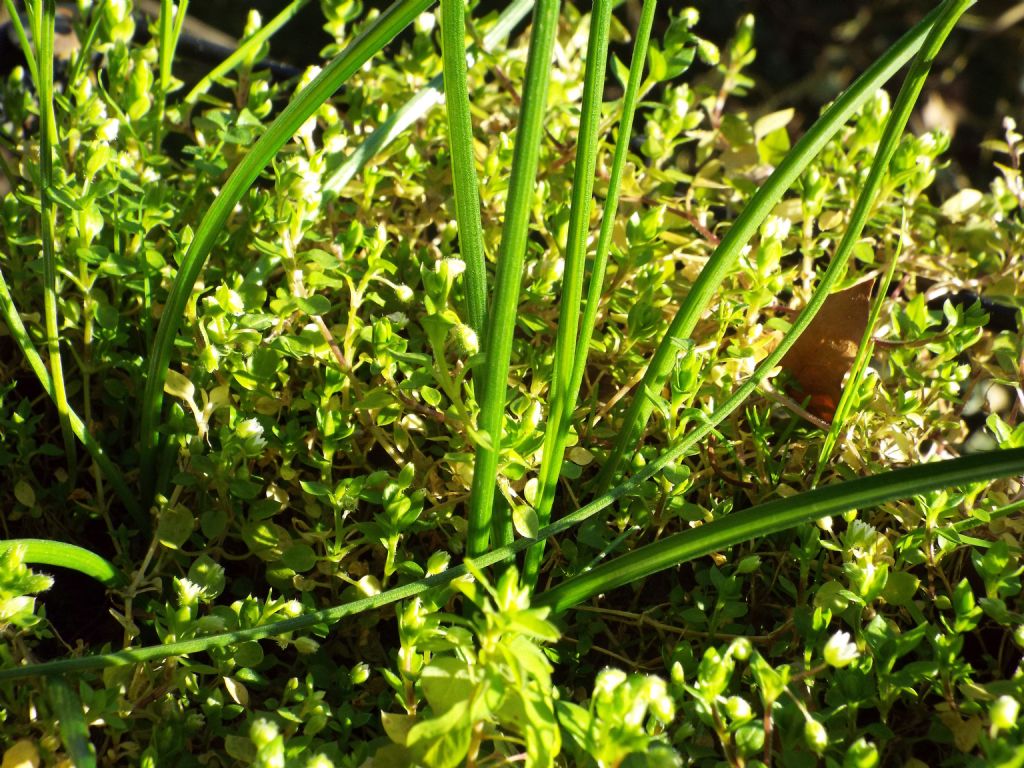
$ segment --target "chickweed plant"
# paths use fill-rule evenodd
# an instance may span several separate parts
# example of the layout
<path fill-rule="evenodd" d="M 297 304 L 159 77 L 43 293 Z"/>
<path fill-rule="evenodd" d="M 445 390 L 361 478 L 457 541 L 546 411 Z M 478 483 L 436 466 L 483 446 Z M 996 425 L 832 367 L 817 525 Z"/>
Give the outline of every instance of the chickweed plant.
<path fill-rule="evenodd" d="M 130 0 L 78 1 L 73 23 L 81 47 L 54 71 L 54 0 L 4 1 L 25 58 L 1 83 L 4 195 L 0 208 L 0 452 L 4 542 L 0 542 L 0 737 L 6 765 L 500 766 L 1019 765 L 1024 761 L 1021 574 L 1024 443 L 1021 326 L 997 329 L 981 303 L 941 299 L 965 289 L 1012 312 L 1024 275 L 1020 132 L 1007 115 L 989 191 L 964 188 L 942 202 L 931 189 L 950 141 L 944 133 L 905 134 L 917 98 L 944 43 L 972 0 L 943 0 L 796 135 L 792 109 L 752 117 L 755 19 L 745 16 L 722 47 L 700 37 L 699 13 L 642 0 L 632 28 L 607 0 L 580 9 L 551 0 L 516 0 L 496 15 L 457 0 L 401 0 L 365 14 L 358 0 L 321 0 L 330 60 L 288 83 L 261 66 L 272 39 L 309 0 L 295 0 L 267 23 L 252 11 L 236 52 L 196 83 L 178 80 L 176 51 L 189 3 L 164 0 L 155 19 L 134 13 Z M 803 332 L 834 348 L 844 330 L 813 319 L 837 291 L 874 280 L 849 360 L 841 397 L 824 411 L 781 362 Z M 64 615 L 93 580 L 108 590 L 85 628 Z M 906 70 L 895 97 L 882 86 Z"/>

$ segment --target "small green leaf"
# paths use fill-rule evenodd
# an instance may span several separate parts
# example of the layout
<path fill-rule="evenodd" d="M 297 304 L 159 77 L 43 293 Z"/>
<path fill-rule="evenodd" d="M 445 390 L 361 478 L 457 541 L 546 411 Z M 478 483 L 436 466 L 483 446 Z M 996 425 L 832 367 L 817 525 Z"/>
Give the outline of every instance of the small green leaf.
<path fill-rule="evenodd" d="M 466 702 L 471 698 L 474 686 L 470 676 L 470 670 L 465 662 L 457 658 L 449 656 L 436 657 L 423 671 L 420 680 L 424 696 L 435 713 L 445 712 L 460 702 Z"/>
<path fill-rule="evenodd" d="M 179 372 L 172 369 L 168 369 L 164 387 L 166 393 L 190 402 L 194 400 L 195 392 L 194 384 L 185 376 Z"/>
<path fill-rule="evenodd" d="M 900 606 L 908 605 L 912 600 L 920 583 L 918 578 L 907 572 L 894 572 L 889 575 L 886 585 L 881 595 L 889 604 Z"/>
<path fill-rule="evenodd" d="M 289 568 L 298 573 L 303 573 L 308 571 L 316 565 L 317 559 L 316 555 L 312 548 L 304 543 L 297 543 L 288 548 L 282 555 L 282 562 Z"/>
<path fill-rule="evenodd" d="M 191 511 L 182 505 L 173 505 L 160 510 L 157 532 L 158 539 L 162 545 L 170 549 L 178 549 L 189 539 L 194 527 L 195 519 Z"/>
<path fill-rule="evenodd" d="M 27 507 L 31 508 L 35 506 L 36 500 L 36 496 L 33 488 L 26 480 L 20 480 L 16 482 L 14 489 L 14 495 L 18 502 Z"/>
<path fill-rule="evenodd" d="M 539 523 L 537 514 L 533 507 L 521 504 L 514 507 L 512 511 L 512 517 L 514 526 L 519 535 L 526 538 L 536 538 L 539 530 Z"/>
<path fill-rule="evenodd" d="M 300 310 L 309 315 L 322 315 L 326 314 L 330 311 L 331 305 L 330 299 L 318 294 L 308 297 L 296 297 L 295 301 Z"/>

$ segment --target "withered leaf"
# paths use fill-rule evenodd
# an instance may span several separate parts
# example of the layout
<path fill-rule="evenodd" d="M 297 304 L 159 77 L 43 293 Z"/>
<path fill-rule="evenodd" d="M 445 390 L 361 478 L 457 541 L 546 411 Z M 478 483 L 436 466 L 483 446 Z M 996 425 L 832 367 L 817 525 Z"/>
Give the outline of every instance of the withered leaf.
<path fill-rule="evenodd" d="M 868 322 L 873 281 L 863 282 L 829 296 L 812 322 L 782 359 L 781 365 L 790 373 L 793 385 L 789 394 L 800 402 L 809 397 L 807 408 L 812 414 L 826 421 L 831 421 L 842 394 L 844 378 L 852 366 Z"/>

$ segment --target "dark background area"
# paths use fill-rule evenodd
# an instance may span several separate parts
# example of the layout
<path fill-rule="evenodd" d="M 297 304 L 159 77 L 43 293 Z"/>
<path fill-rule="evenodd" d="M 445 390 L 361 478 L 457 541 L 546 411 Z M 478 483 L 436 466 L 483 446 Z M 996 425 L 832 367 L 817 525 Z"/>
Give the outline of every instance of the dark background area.
<path fill-rule="evenodd" d="M 719 45 L 730 37 L 739 16 L 751 12 L 756 18 L 757 59 L 749 72 L 758 82 L 745 107 L 756 113 L 793 105 L 801 116 L 792 128 L 802 130 L 830 100 L 936 4 L 935 0 L 873 0 L 857 3 L 816 0 L 718 0 L 714 3 L 694 4 L 702 11 L 698 32 Z M 1009 115 L 1024 123 L 1024 2 L 982 0 L 965 15 L 947 43 L 922 96 L 913 127 L 917 132 L 940 124 L 953 130 L 953 173 L 962 174 L 961 183 L 986 184 L 991 177 L 991 157 L 978 146 L 983 139 L 1002 137 L 1002 117 Z M 323 31 L 319 2 L 308 5 L 272 42 L 272 57 L 300 66 L 319 62 L 319 51 L 330 41 Z M 207 0 L 190 5 L 190 13 L 236 36 L 241 33 L 248 8 L 256 8 L 267 20 L 287 4 L 286 0 Z M 640 10 L 640 0 L 626 0 L 616 13 L 632 29 Z M 671 10 L 691 5 L 670 0 L 658 6 L 662 32 Z M 500 0 L 484 0 L 473 13 L 478 16 L 505 6 Z M 368 0 L 366 7 L 387 7 L 381 0 Z"/>

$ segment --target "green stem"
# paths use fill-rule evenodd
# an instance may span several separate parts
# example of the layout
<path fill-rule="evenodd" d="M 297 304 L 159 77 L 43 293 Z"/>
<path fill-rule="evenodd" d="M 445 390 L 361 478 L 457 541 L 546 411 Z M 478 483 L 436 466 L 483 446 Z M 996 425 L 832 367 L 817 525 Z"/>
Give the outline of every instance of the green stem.
<path fill-rule="evenodd" d="M 586 355 L 588 345 L 577 343 L 594 179 L 599 141 L 599 128 L 606 70 L 612 0 L 595 0 L 592 7 L 573 183 L 554 356 L 554 368 L 548 395 L 549 406 L 535 506 L 539 525 L 547 524 L 569 432 L 569 416 L 576 405 L 577 391 L 572 389 L 572 375 L 578 354 Z M 524 583 L 535 585 L 543 552 L 542 544 L 528 551 L 524 565 Z"/>
<path fill-rule="evenodd" d="M 323 186 L 325 192 L 336 196 L 370 160 L 434 107 L 443 102 L 443 75 L 438 75 L 381 124 L 336 168 L 330 171 Z M 482 46 L 484 51 L 490 50 L 505 41 L 519 22 L 525 17 L 533 5 L 533 0 L 514 0 L 505 9 L 494 24 L 483 37 Z M 468 58 L 481 53 L 476 47 L 470 47 Z"/>
<path fill-rule="evenodd" d="M 55 0 L 36 0 L 34 22 L 39 34 L 36 38 L 39 106 L 40 196 L 44 313 L 47 352 L 56 405 L 62 433 L 69 473 L 73 476 L 77 462 L 74 435 L 69 419 L 70 407 L 68 403 L 61 356 L 58 308 L 58 295 L 57 260 L 55 244 L 56 215 L 50 191 L 53 186 L 53 156 L 57 142 L 57 134 L 53 98 L 53 70 L 55 19 Z"/>
<path fill-rule="evenodd" d="M 538 597 L 537 604 L 549 606 L 558 613 L 615 584 L 628 567 L 634 579 L 684 561 L 678 558 L 692 558 L 820 518 L 946 488 L 1014 476 L 1024 472 L 1024 448 L 995 451 L 900 469 L 821 488 L 745 510 L 693 529 L 608 563 L 600 581 L 592 578 L 593 571 L 566 582 Z M 284 621 L 172 643 L 47 662 L 0 670 L 0 681 L 128 665 L 203 652 L 213 648 L 305 630 L 414 597 L 470 573 L 465 563 L 438 574 L 369 597 Z M 539 532 L 540 538 L 550 538 L 591 517 L 645 482 L 670 461 L 670 452 L 629 481 Z M 534 539 L 521 539 L 472 560 L 477 571 L 511 558 L 534 543 Z"/>
<path fill-rule="evenodd" d="M 486 272 L 478 184 L 475 166 L 474 145 L 468 88 L 465 37 L 465 0 L 441 0 L 441 33 L 444 83 L 458 236 L 461 255 L 466 266 L 465 279 L 467 314 L 470 326 L 479 337 L 484 334 L 486 311 Z"/>
<path fill-rule="evenodd" d="M 308 4 L 309 0 L 293 0 L 269 22 L 248 38 L 241 42 L 232 54 L 203 77 L 184 98 L 184 104 L 193 105 L 215 82 L 245 61 L 280 29 L 298 14 L 303 7 Z"/>
<path fill-rule="evenodd" d="M 182 27 L 187 14 L 189 0 L 179 0 L 175 14 L 173 0 L 162 0 L 158 24 L 159 36 L 159 73 L 160 77 L 157 106 L 158 116 L 155 129 L 154 151 L 159 153 L 163 137 L 167 96 L 171 87 L 173 62 Z"/>
<path fill-rule="evenodd" d="M 517 312 L 540 147 L 542 140 L 548 82 L 559 8 L 558 0 L 538 0 L 535 7 L 526 71 L 519 126 L 516 137 L 508 199 L 498 259 L 494 292 L 482 347 L 486 363 L 481 367 L 478 397 L 481 406 L 478 428 L 486 440 L 477 449 L 468 515 L 467 551 L 472 557 L 487 551 L 491 528 L 497 545 L 507 544 L 512 538 L 511 518 L 507 512 L 492 517 L 504 418 L 508 371 Z"/>

